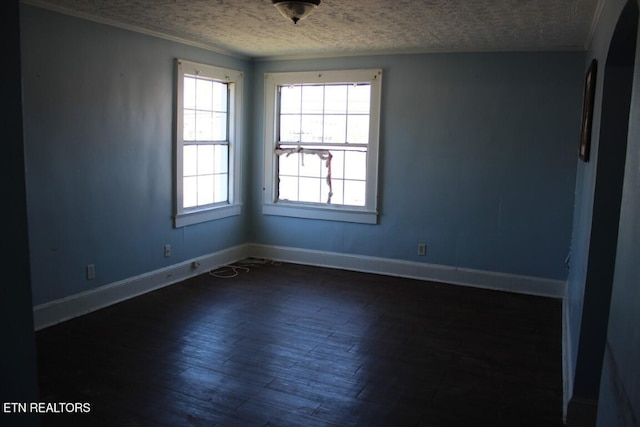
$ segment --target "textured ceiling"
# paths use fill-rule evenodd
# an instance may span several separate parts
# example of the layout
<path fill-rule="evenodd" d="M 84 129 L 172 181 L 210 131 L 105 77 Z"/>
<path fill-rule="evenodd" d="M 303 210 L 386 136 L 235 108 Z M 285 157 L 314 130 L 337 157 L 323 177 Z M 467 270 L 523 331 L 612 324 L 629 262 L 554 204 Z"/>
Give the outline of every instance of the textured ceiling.
<path fill-rule="evenodd" d="M 23 0 L 27 3 L 86 18 L 162 35 L 213 49 L 251 58 L 340 55 L 404 52 L 538 50 L 583 49 L 588 41 L 593 20 L 598 8 L 598 0 L 324 0 L 308 18 L 295 25 L 281 16 L 270 0 Z"/>

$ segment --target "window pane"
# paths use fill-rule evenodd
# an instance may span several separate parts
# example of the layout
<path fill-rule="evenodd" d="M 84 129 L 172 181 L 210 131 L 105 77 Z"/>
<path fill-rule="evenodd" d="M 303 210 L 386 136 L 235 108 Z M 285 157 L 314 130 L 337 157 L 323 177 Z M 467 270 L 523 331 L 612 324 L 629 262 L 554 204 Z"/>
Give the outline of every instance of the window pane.
<path fill-rule="evenodd" d="M 227 141 L 227 114 L 223 113 L 214 113 L 212 117 L 212 124 L 213 128 L 212 133 L 212 139 L 210 140 L 217 141 Z"/>
<path fill-rule="evenodd" d="M 328 115 L 324 117 L 324 142 L 333 143 L 343 143 L 347 141 L 345 141 L 346 135 L 347 117 L 343 115 Z"/>
<path fill-rule="evenodd" d="M 365 182 L 359 181 L 344 181 L 344 205 L 365 206 L 365 191 L 366 187 Z"/>
<path fill-rule="evenodd" d="M 198 204 L 199 206 L 213 203 L 214 200 L 213 195 L 214 179 L 213 175 L 206 175 L 202 176 L 198 176 L 198 183 L 197 187 L 198 195 Z"/>
<path fill-rule="evenodd" d="M 193 207 L 197 205 L 197 177 L 187 177 L 183 178 L 183 207 L 186 208 Z"/>
<path fill-rule="evenodd" d="M 353 85 L 349 86 L 349 93 L 348 112 L 351 114 L 358 113 L 365 114 L 369 114 L 370 110 L 370 85 L 366 84 L 361 84 L 357 85 Z"/>
<path fill-rule="evenodd" d="M 200 79 L 196 79 L 196 108 L 202 110 L 206 110 L 211 111 L 213 104 L 213 97 L 212 99 L 213 91 L 213 82 L 209 80 Z"/>
<path fill-rule="evenodd" d="M 228 173 L 229 158 L 229 147 L 226 145 L 214 145 L 214 172 L 217 173 L 224 173 L 224 174 Z"/>
<path fill-rule="evenodd" d="M 324 105 L 323 106 L 324 94 L 324 86 L 302 86 L 302 114 L 322 114 Z"/>
<path fill-rule="evenodd" d="M 280 114 L 299 114 L 301 106 L 301 86 L 282 86 L 280 89 Z"/>
<path fill-rule="evenodd" d="M 335 200 L 333 196 L 329 200 L 329 196 L 330 188 L 325 179 L 322 183 L 321 186 L 321 202 L 324 203 L 335 203 Z M 332 179 L 332 188 L 335 183 Z"/>
<path fill-rule="evenodd" d="M 369 115 L 350 115 L 348 117 L 347 142 L 354 144 L 367 144 L 369 141 Z"/>
<path fill-rule="evenodd" d="M 227 112 L 228 100 L 227 102 L 228 94 L 228 85 L 224 83 L 216 82 L 212 82 L 212 91 L 213 89 L 212 98 L 212 110 L 220 112 Z"/>
<path fill-rule="evenodd" d="M 331 150 L 331 153 L 333 156 L 331 163 L 332 171 L 332 177 L 338 179 L 344 178 L 344 151 Z"/>
<path fill-rule="evenodd" d="M 279 162 L 279 171 L 280 175 L 290 175 L 297 176 L 298 174 L 299 155 L 294 154 L 287 156 L 286 154 L 278 156 Z"/>
<path fill-rule="evenodd" d="M 213 146 L 209 145 L 199 145 L 198 148 L 198 175 L 213 174 L 214 172 L 214 150 Z"/>
<path fill-rule="evenodd" d="M 197 146 L 193 145 L 183 146 L 183 176 L 193 176 L 197 174 Z"/>
<path fill-rule="evenodd" d="M 280 118 L 280 141 L 289 142 L 300 142 L 301 137 L 300 134 L 300 123 L 301 117 L 298 115 L 282 115 Z"/>
<path fill-rule="evenodd" d="M 298 157 L 300 163 L 299 167 L 300 173 L 299 171 L 300 176 L 314 177 L 318 177 L 322 176 L 323 171 L 325 162 L 318 156 L 314 154 L 297 154 L 296 157 Z"/>
<path fill-rule="evenodd" d="M 215 144 L 207 145 L 200 145 L 191 145 L 183 147 L 184 178 L 183 183 L 183 207 L 185 208 L 205 205 L 213 203 L 228 201 L 228 169 L 229 146 Z"/>
<path fill-rule="evenodd" d="M 299 183 L 299 201 L 306 202 L 312 202 L 317 203 L 321 202 L 321 189 L 322 179 L 316 178 L 300 178 Z"/>
<path fill-rule="evenodd" d="M 333 195 L 331 198 L 331 204 L 344 204 L 343 190 L 344 186 L 344 180 L 339 180 L 333 179 L 332 182 L 332 189 Z"/>
<path fill-rule="evenodd" d="M 211 112 L 205 111 L 196 111 L 195 114 L 196 119 L 195 124 L 196 133 L 195 138 L 196 141 L 209 141 L 213 140 L 213 117 Z"/>
<path fill-rule="evenodd" d="M 348 179 L 362 180 L 366 180 L 366 153 L 362 152 L 351 151 L 349 152 L 345 152 L 345 178 Z"/>
<path fill-rule="evenodd" d="M 221 202 L 228 201 L 228 174 L 215 174 L 214 177 L 214 202 L 217 203 Z"/>
<path fill-rule="evenodd" d="M 325 87 L 325 103 L 324 114 L 345 114 L 347 111 L 347 85 L 331 85 Z"/>
<path fill-rule="evenodd" d="M 323 142 L 323 115 L 303 115 L 302 118 L 301 129 L 302 133 L 301 138 L 301 142 Z"/>
<path fill-rule="evenodd" d="M 184 83 L 183 88 L 183 104 L 184 102 L 183 108 L 188 109 L 193 109 L 195 108 L 196 80 L 195 78 L 185 76 L 183 82 Z"/>
<path fill-rule="evenodd" d="M 279 182 L 279 200 L 283 200 L 298 201 L 298 181 L 297 177 L 280 177 Z"/>
<path fill-rule="evenodd" d="M 195 141 L 196 135 L 196 127 L 195 110 L 186 110 L 185 108 L 183 118 L 184 116 L 183 123 L 183 141 Z"/>

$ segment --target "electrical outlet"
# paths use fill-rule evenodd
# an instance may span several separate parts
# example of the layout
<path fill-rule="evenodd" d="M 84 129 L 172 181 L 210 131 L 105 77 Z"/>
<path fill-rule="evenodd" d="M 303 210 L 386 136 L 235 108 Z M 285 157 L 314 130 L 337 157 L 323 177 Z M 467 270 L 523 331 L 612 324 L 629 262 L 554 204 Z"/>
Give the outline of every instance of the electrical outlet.
<path fill-rule="evenodd" d="M 418 246 L 418 255 L 421 256 L 426 256 L 426 244 L 422 243 L 419 243 Z"/>
<path fill-rule="evenodd" d="M 88 264 L 86 268 L 86 276 L 87 280 L 91 280 L 95 279 L 96 275 L 95 269 L 95 265 L 93 264 Z"/>
<path fill-rule="evenodd" d="M 171 256 L 171 248 L 170 244 L 166 244 L 165 246 L 164 244 L 164 257 L 167 258 Z"/>

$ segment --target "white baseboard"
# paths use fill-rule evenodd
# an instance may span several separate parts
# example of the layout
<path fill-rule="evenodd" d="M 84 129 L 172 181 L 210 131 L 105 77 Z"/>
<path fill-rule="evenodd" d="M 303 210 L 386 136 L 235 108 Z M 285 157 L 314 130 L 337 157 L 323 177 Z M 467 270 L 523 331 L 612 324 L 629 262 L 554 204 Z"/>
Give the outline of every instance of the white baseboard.
<path fill-rule="evenodd" d="M 509 274 L 407 261 L 339 253 L 295 248 L 256 244 L 249 244 L 248 252 L 250 256 L 294 263 L 349 270 L 431 281 L 532 295 L 550 297 L 560 299 L 564 296 L 566 285 L 565 281 Z"/>
<path fill-rule="evenodd" d="M 248 245 L 243 244 L 167 267 L 80 293 L 39 305 L 34 307 L 34 322 L 35 330 L 39 330 L 47 327 L 143 294 L 198 275 L 226 264 L 232 263 L 248 256 Z M 197 260 L 199 264 L 198 268 L 192 268 L 192 262 Z"/>
<path fill-rule="evenodd" d="M 244 244 L 214 253 L 100 287 L 39 305 L 34 307 L 34 324 L 36 331 L 44 328 L 175 283 L 227 264 L 249 257 L 263 258 L 287 262 L 387 275 L 526 294 L 556 298 L 563 298 L 566 283 L 561 281 L 493 272 L 390 259 L 294 248 L 255 244 Z M 193 268 L 191 263 L 196 260 L 200 263 L 199 268 Z"/>
<path fill-rule="evenodd" d="M 562 311 L 562 367 L 563 389 L 563 420 L 566 424 L 568 409 L 568 405 L 573 392 L 573 383 L 572 379 L 573 375 L 572 366 L 572 358 L 571 335 L 569 311 L 569 298 L 565 295 L 563 300 Z"/>

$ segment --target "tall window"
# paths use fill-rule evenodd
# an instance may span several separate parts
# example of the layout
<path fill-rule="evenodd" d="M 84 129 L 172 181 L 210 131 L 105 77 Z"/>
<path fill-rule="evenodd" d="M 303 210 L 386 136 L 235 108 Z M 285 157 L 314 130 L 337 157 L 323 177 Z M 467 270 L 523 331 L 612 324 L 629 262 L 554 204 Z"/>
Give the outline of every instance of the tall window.
<path fill-rule="evenodd" d="M 265 196 L 263 212 L 269 214 L 372 223 L 377 221 L 376 206 L 378 141 L 381 70 L 357 70 L 304 73 L 276 73 L 266 75 L 266 117 Z"/>
<path fill-rule="evenodd" d="M 237 176 L 239 172 L 240 118 L 240 109 L 242 72 L 181 60 L 176 60 L 177 75 L 176 118 L 176 205 L 175 225 L 181 226 L 237 214 L 239 213 L 239 188 Z"/>

